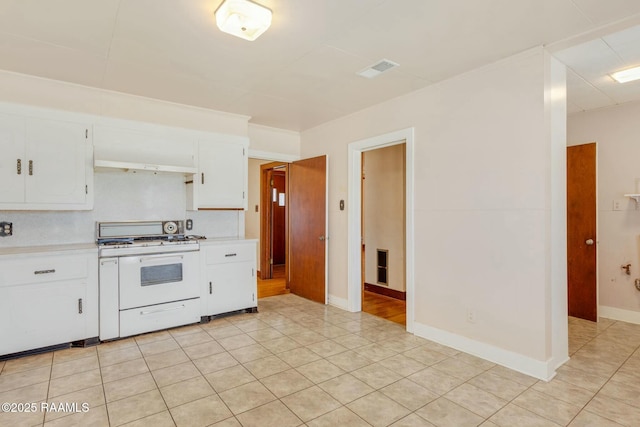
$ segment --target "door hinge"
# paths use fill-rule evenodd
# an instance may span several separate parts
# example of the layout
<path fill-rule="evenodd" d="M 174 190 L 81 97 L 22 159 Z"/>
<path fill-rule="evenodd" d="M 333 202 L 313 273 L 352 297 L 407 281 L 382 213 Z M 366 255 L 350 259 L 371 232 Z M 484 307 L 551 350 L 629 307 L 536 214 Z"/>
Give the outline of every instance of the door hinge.
<path fill-rule="evenodd" d="M 33 160 L 29 160 L 29 175 L 32 176 L 33 174 Z"/>
<path fill-rule="evenodd" d="M 255 293 L 253 293 L 252 296 L 252 301 L 255 301 Z"/>
<path fill-rule="evenodd" d="M 82 300 L 82 298 L 81 298 L 79 299 L 78 300 L 78 313 L 81 314 L 83 313 Z"/>
<path fill-rule="evenodd" d="M 245 156 L 245 150 L 243 147 L 243 156 Z"/>
<path fill-rule="evenodd" d="M 271 179 L 270 184 L 273 188 L 274 185 L 274 181 L 275 180 Z"/>
<path fill-rule="evenodd" d="M 273 259 L 272 257 L 269 261 L 270 264 L 273 265 Z"/>
<path fill-rule="evenodd" d="M 242 197 L 244 200 L 245 198 L 245 193 L 243 190 Z"/>
<path fill-rule="evenodd" d="M 252 268 L 252 277 L 255 275 L 254 270 L 254 268 Z"/>
<path fill-rule="evenodd" d="M 22 163 L 21 159 L 17 159 L 17 165 L 16 163 L 17 173 L 19 175 L 21 175 L 22 171 Z"/>

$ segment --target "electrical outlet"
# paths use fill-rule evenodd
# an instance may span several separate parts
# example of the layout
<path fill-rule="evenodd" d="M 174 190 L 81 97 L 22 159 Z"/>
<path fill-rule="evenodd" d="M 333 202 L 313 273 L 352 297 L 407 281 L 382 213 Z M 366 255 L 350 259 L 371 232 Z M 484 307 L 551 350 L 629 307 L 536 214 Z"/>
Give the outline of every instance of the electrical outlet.
<path fill-rule="evenodd" d="M 627 202 L 623 199 L 614 199 L 613 202 L 613 208 L 612 206 L 613 211 L 620 211 L 624 210 L 625 202 Z"/>
<path fill-rule="evenodd" d="M 2 237 L 11 236 L 13 233 L 13 224 L 10 222 L 0 222 L 0 236 Z"/>
<path fill-rule="evenodd" d="M 468 309 L 467 312 L 467 322 L 471 323 L 475 323 L 476 321 L 476 311 L 471 309 Z"/>

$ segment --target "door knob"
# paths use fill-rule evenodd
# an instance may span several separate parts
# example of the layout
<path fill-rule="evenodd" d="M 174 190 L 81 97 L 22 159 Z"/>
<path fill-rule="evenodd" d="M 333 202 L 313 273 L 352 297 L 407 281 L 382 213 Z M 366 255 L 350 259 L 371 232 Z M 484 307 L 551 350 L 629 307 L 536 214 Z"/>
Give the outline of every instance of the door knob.
<path fill-rule="evenodd" d="M 325 240 L 325 236 L 320 236 L 319 239 L 320 241 L 324 241 Z"/>
<path fill-rule="evenodd" d="M 588 239 L 584 242 L 588 245 L 589 245 L 589 246 L 594 244 L 594 240 L 592 239 Z"/>

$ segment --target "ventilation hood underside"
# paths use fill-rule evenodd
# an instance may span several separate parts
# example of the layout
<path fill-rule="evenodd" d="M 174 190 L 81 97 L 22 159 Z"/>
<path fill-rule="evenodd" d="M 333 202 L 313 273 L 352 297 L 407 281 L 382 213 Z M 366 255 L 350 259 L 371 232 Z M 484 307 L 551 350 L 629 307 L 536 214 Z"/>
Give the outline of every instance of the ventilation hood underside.
<path fill-rule="evenodd" d="M 197 173 L 197 169 L 193 167 L 170 165 L 141 163 L 120 161 L 102 160 L 95 159 L 94 162 L 94 170 L 96 171 L 119 170 L 127 172 L 140 172 L 165 173 L 175 173 L 187 175 Z"/>

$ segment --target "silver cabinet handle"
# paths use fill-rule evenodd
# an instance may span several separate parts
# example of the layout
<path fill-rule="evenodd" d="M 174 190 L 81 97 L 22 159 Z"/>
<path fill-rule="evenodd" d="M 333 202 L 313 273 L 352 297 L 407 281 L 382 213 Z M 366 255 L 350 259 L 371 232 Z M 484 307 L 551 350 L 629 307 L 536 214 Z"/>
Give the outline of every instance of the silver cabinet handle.
<path fill-rule="evenodd" d="M 205 183 L 204 174 L 205 173 L 201 173 L 201 184 L 204 184 Z"/>
<path fill-rule="evenodd" d="M 225 257 L 233 257 L 237 256 L 237 253 L 228 253 L 230 254 L 225 254 Z"/>
<path fill-rule="evenodd" d="M 212 282 L 209 282 L 209 291 L 211 295 L 212 293 Z"/>
<path fill-rule="evenodd" d="M 113 264 L 117 264 L 118 262 L 118 261 L 114 259 L 112 260 L 107 260 L 101 261 L 101 265 L 105 265 L 113 263 Z"/>
<path fill-rule="evenodd" d="M 49 269 L 47 270 L 40 270 L 34 271 L 35 276 L 36 275 L 47 274 L 55 273 L 56 270 L 54 269 Z"/>
<path fill-rule="evenodd" d="M 183 304 L 177 307 L 172 307 L 163 309 L 148 311 L 141 311 L 140 314 L 142 315 L 146 315 L 159 313 L 164 312 L 176 310 L 179 310 L 185 308 L 185 305 Z"/>
<path fill-rule="evenodd" d="M 176 255 L 174 256 L 154 257 L 141 257 L 139 261 L 140 261 L 140 263 L 148 261 L 165 260 L 175 259 L 176 260 L 182 260 L 184 256 L 180 255 Z"/>
<path fill-rule="evenodd" d="M 83 313 L 82 298 L 78 299 L 78 313 L 81 314 Z"/>

